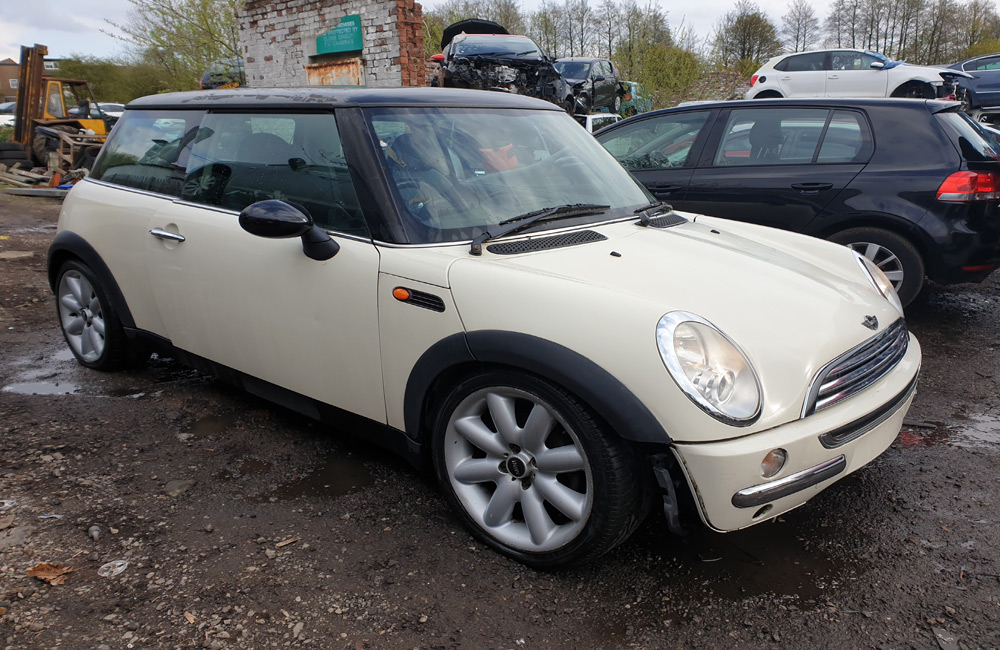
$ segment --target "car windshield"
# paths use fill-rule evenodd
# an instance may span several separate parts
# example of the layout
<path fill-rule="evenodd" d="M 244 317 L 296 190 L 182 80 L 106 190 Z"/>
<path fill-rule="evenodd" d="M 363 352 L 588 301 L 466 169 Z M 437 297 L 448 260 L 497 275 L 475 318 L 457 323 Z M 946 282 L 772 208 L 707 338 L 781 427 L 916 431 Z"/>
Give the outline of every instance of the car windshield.
<path fill-rule="evenodd" d="M 573 79 L 586 79 L 589 74 L 591 65 L 589 62 L 569 61 L 562 61 L 555 64 L 556 69 L 563 77 Z"/>
<path fill-rule="evenodd" d="M 478 36 L 473 35 L 456 42 L 452 53 L 456 56 L 485 55 L 496 55 L 519 56 L 540 58 L 542 54 L 537 45 L 528 38 L 521 36 L 508 36 L 500 35 Z"/>
<path fill-rule="evenodd" d="M 382 162 L 402 220 L 402 228 L 409 243 L 465 242 L 510 218 L 559 205 L 596 204 L 611 206 L 606 210 L 539 227 L 554 227 L 619 218 L 634 218 L 634 210 L 652 202 L 649 194 L 583 129 L 566 114 L 558 111 L 439 108 L 372 108 L 365 112 L 378 141 Z"/>

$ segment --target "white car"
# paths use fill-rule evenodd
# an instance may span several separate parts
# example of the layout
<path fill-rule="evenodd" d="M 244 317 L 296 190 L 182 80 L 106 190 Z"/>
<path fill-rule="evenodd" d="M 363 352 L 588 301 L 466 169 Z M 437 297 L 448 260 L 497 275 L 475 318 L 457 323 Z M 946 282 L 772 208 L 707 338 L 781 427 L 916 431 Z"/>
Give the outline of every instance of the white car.
<path fill-rule="evenodd" d="M 919 343 L 908 333 L 893 286 L 871 262 L 843 246 L 783 231 L 672 211 L 658 202 L 558 106 L 525 96 L 450 89 L 308 89 L 198 92 L 151 96 L 133 101 L 103 147 L 92 173 L 66 197 L 48 262 L 62 332 L 82 365 L 105 371 L 140 362 L 154 349 L 225 378 L 253 393 L 354 432 L 433 470 L 447 499 L 477 539 L 533 567 L 551 567 L 595 558 L 627 539 L 654 502 L 661 504 L 671 530 L 683 530 L 686 511 L 717 531 L 739 530 L 790 510 L 881 454 L 894 440 L 914 394 L 920 361 Z"/>
<path fill-rule="evenodd" d="M 595 114 L 578 114 L 573 116 L 575 120 L 590 133 L 594 133 L 623 119 L 620 115 L 612 113 L 597 113 Z"/>
<path fill-rule="evenodd" d="M 14 127 L 15 117 L 16 102 L 4 102 L 0 104 L 0 127 Z"/>
<path fill-rule="evenodd" d="M 123 104 L 117 103 L 98 102 L 97 105 L 103 115 L 115 118 L 119 118 L 123 115 L 125 108 Z"/>
<path fill-rule="evenodd" d="M 955 93 L 955 78 L 972 76 L 967 73 L 942 67 L 920 66 L 892 60 L 884 55 L 857 49 L 832 49 L 789 54 L 771 58 L 752 76 L 750 89 L 745 93 L 745 99 L 823 97 L 908 97 L 929 99 L 952 97 Z"/>

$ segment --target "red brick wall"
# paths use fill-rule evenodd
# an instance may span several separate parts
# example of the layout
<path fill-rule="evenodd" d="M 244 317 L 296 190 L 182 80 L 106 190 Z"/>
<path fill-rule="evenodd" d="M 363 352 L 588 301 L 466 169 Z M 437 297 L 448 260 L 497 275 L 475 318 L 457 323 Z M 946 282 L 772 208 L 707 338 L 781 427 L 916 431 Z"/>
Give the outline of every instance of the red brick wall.
<path fill-rule="evenodd" d="M 397 29 L 400 40 L 400 51 L 399 64 L 401 68 L 402 86 L 425 86 L 425 70 L 423 32 L 422 6 L 413 0 L 396 0 Z"/>

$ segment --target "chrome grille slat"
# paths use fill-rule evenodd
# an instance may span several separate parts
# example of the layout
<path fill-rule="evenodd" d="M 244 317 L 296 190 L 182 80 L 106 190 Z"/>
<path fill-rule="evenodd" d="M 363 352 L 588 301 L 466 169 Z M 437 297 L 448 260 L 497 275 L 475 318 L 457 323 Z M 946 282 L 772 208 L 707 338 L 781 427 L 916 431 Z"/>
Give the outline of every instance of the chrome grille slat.
<path fill-rule="evenodd" d="M 870 387 L 881 379 L 896 366 L 906 353 L 909 337 L 904 322 L 901 318 L 879 334 L 830 362 L 820 370 L 812 380 L 801 414 L 804 417 L 840 402 Z"/>

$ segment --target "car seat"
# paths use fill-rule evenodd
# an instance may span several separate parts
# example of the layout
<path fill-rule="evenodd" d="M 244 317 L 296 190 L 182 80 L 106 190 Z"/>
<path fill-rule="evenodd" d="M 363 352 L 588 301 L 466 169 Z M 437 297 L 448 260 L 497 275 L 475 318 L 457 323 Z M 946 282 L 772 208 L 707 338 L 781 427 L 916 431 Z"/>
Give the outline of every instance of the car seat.
<path fill-rule="evenodd" d="M 750 159 L 760 163 L 778 162 L 783 139 L 779 120 L 768 117 L 755 122 L 749 133 L 749 140 L 751 147 Z"/>

